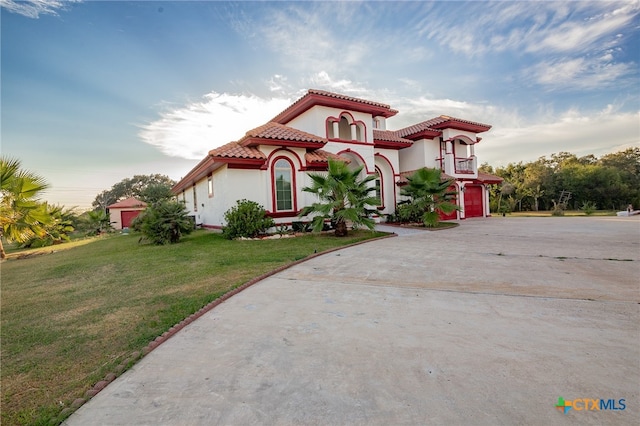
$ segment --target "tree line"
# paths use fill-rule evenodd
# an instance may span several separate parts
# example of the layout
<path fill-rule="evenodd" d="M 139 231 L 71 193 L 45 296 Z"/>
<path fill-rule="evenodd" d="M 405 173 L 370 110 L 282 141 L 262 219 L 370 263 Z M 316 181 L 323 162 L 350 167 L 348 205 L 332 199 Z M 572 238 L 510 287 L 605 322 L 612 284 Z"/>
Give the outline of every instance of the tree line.
<path fill-rule="evenodd" d="M 592 155 L 580 157 L 568 152 L 561 152 L 526 163 L 510 163 L 506 166 L 494 168 L 485 162 L 478 170 L 502 177 L 505 181 L 500 185 L 494 185 L 492 189 L 491 210 L 497 212 L 550 210 L 560 208 L 581 209 L 587 206 L 603 210 L 625 210 L 630 203 L 636 209 L 640 208 L 640 148 L 634 147 L 619 152 L 607 154 L 599 158 Z M 562 191 L 572 194 L 564 206 L 559 206 Z"/>
<path fill-rule="evenodd" d="M 133 196 L 151 205 L 172 198 L 171 187 L 176 183 L 166 176 L 158 174 L 150 175 L 138 175 L 123 180 L 97 195 L 93 203 L 94 210 L 78 212 L 76 207 L 68 208 L 64 206 L 54 205 L 40 199 L 42 193 L 50 187 L 47 181 L 41 176 L 23 168 L 19 159 L 1 156 L 0 164 L 0 259 L 6 258 L 3 241 L 15 243 L 24 248 L 48 246 L 69 241 L 72 235 L 82 236 L 98 234 L 110 229 L 110 219 L 105 207 L 116 202 Z"/>

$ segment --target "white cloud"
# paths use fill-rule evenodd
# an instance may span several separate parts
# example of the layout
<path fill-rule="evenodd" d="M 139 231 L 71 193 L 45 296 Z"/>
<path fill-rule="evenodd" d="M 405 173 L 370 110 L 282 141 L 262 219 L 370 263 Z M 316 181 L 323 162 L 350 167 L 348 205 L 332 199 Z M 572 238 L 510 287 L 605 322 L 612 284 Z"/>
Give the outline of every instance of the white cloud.
<path fill-rule="evenodd" d="M 169 156 L 190 159 L 202 159 L 209 150 L 232 141 L 237 141 L 248 131 L 265 123 L 289 106 L 292 100 L 283 98 L 263 99 L 253 95 L 241 95 L 212 92 L 204 96 L 202 100 L 184 106 L 171 108 L 161 113 L 160 119 L 141 126 L 139 136 L 144 142 L 156 147 L 163 153 Z"/>
<path fill-rule="evenodd" d="M 633 71 L 633 63 L 616 63 L 612 61 L 612 53 L 608 52 L 597 58 L 582 58 L 551 60 L 540 62 L 531 69 L 524 72 L 525 79 L 529 78 L 542 85 L 553 88 L 571 89 L 580 88 L 602 88 L 614 84 L 618 86 L 622 86 L 622 80 Z"/>
<path fill-rule="evenodd" d="M 57 10 L 66 8 L 71 3 L 78 3 L 83 1 L 81 0 L 18 0 L 0 0 L 0 6 L 13 13 L 20 14 L 27 17 L 37 19 L 42 14 L 58 15 Z"/>
<path fill-rule="evenodd" d="M 570 152 L 580 156 L 592 154 L 598 157 L 608 153 L 614 152 L 640 145 L 640 112 L 620 112 L 612 104 L 600 111 L 588 112 L 571 109 L 552 118 L 548 118 L 520 125 L 514 125 L 507 120 L 498 119 L 493 128 L 479 145 L 476 152 L 480 162 L 487 162 L 495 167 L 522 161 L 533 161 L 542 156 L 546 156 L 563 151 Z"/>
<path fill-rule="evenodd" d="M 613 10 L 596 11 L 592 16 L 580 21 L 569 21 L 557 26 L 549 26 L 539 34 L 535 43 L 529 43 L 526 50 L 533 51 L 545 51 L 549 49 L 562 52 L 573 51 L 580 51 L 592 45 L 601 38 L 614 35 L 622 28 L 628 25 L 638 13 L 638 2 L 628 2 Z M 608 10 L 611 6 L 619 5 L 619 3 L 613 3 L 603 2 Z"/>
<path fill-rule="evenodd" d="M 278 3 L 278 7 L 270 8 L 268 16 L 255 25 L 254 29 L 266 42 L 270 49 L 282 56 L 282 61 L 288 67 L 304 72 L 314 72 L 318 70 L 325 70 L 332 72 L 351 69 L 362 65 L 363 59 L 370 51 L 371 47 L 362 34 L 370 23 L 353 15 L 360 5 L 347 2 L 320 2 L 299 4 L 293 3 Z M 347 27 L 348 31 L 342 31 L 338 29 Z"/>
<path fill-rule="evenodd" d="M 311 88 L 322 89 L 349 95 L 352 96 L 360 96 L 365 93 L 369 92 L 366 88 L 350 80 L 346 79 L 335 80 L 325 71 L 320 71 L 305 79 L 304 83 L 308 83 Z"/>

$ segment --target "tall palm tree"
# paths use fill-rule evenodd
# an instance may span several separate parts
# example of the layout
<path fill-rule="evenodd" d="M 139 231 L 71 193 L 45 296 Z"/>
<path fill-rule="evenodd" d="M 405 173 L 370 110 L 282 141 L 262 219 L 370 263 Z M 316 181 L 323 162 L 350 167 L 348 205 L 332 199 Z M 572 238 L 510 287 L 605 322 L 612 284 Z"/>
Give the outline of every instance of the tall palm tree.
<path fill-rule="evenodd" d="M 375 191 L 375 187 L 370 184 L 376 177 L 372 175 L 362 179 L 358 178 L 363 166 L 352 171 L 345 162 L 330 159 L 328 163 L 328 174 L 308 174 L 312 181 L 311 187 L 303 187 L 303 191 L 315 194 L 320 201 L 302 209 L 299 216 L 314 214 L 312 224 L 314 232 L 322 230 L 325 219 L 331 219 L 335 226 L 335 236 L 347 236 L 347 222 L 351 221 L 355 225 L 363 225 L 370 229 L 374 229 L 375 223 L 368 215 L 376 211 L 367 207 L 374 206 L 378 203 L 377 197 L 369 195 Z"/>
<path fill-rule="evenodd" d="M 2 242 L 2 237 L 10 242 L 25 242 L 35 237 L 44 236 L 46 227 L 51 221 L 51 216 L 48 211 L 46 203 L 39 202 L 37 195 L 49 187 L 46 181 L 40 176 L 21 169 L 21 164 L 19 160 L 1 156 L 0 161 L 0 256 L 3 260 L 6 256 Z"/>
<path fill-rule="evenodd" d="M 441 170 L 433 168 L 422 168 L 413 173 L 411 176 L 407 177 L 408 185 L 404 186 L 401 191 L 401 195 L 409 197 L 408 202 L 418 213 L 426 227 L 436 227 L 439 221 L 439 212 L 448 214 L 460 208 L 452 202 L 456 192 L 449 189 L 453 183 L 453 179 L 442 180 Z"/>

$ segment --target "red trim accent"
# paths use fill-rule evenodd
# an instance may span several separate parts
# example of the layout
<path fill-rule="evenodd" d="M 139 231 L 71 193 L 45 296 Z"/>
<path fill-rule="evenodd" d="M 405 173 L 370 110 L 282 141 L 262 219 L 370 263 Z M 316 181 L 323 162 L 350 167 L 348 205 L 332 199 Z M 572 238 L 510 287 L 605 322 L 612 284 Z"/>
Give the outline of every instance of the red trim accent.
<path fill-rule="evenodd" d="M 313 93 L 308 93 L 285 110 L 271 120 L 281 124 L 285 124 L 315 106 L 323 106 L 355 111 L 371 114 L 373 116 L 381 116 L 387 118 L 397 115 L 397 111 L 389 108 L 388 106 L 376 105 L 344 99 L 336 98 Z"/>
<path fill-rule="evenodd" d="M 450 139 L 453 143 L 454 146 L 455 144 L 455 139 L 461 139 L 466 141 L 467 143 L 468 141 L 467 145 L 472 145 L 478 142 L 472 140 L 472 139 L 465 135 L 460 134 L 450 138 Z"/>
<path fill-rule="evenodd" d="M 301 210 L 299 211 L 292 211 L 272 212 L 268 211 L 267 210 L 266 215 L 273 218 L 292 217 L 297 217 Z"/>
<path fill-rule="evenodd" d="M 272 164 L 271 160 L 273 156 L 278 155 L 281 151 L 285 151 L 290 153 L 294 156 L 295 156 L 297 160 L 299 165 L 298 170 L 302 170 L 304 168 L 304 164 L 300 157 L 296 152 L 284 147 L 275 150 L 270 153 L 267 159 L 266 163 L 268 164 Z M 295 164 L 294 166 L 294 172 L 296 169 Z"/>
<path fill-rule="evenodd" d="M 264 165 L 264 163 L 256 164 L 245 164 L 247 163 L 239 164 L 229 163 L 228 166 L 229 169 L 262 169 Z"/>
<path fill-rule="evenodd" d="M 442 136 L 442 132 L 440 131 L 427 128 L 411 135 L 403 136 L 403 138 L 415 141 L 422 139 L 431 139 L 431 140 L 436 137 Z"/>
<path fill-rule="evenodd" d="M 381 204 L 377 206 L 377 209 L 380 210 L 385 208 L 384 199 L 384 179 L 383 174 L 379 167 L 375 166 L 374 168 L 376 171 L 379 177 L 380 181 L 380 198 Z"/>
<path fill-rule="evenodd" d="M 397 150 L 409 147 L 410 145 L 400 142 L 384 141 L 374 140 L 374 147 L 378 148 L 395 149 Z"/>
<path fill-rule="evenodd" d="M 326 136 L 327 140 L 339 142 L 344 142 L 362 144 L 369 144 L 367 141 L 367 128 L 365 123 L 361 120 L 355 120 L 352 114 L 348 111 L 342 111 L 337 117 L 333 116 L 329 116 L 325 121 L 326 132 Z M 364 141 L 361 141 L 349 139 L 333 138 L 329 138 L 329 125 L 333 126 L 333 122 L 338 122 L 340 124 L 341 118 L 346 115 L 350 116 L 351 122 L 347 117 L 347 122 L 351 125 L 357 125 L 361 124 L 365 128 L 361 130 L 363 131 Z"/>
<path fill-rule="evenodd" d="M 361 161 L 367 174 L 372 174 L 372 172 L 370 172 L 367 166 L 366 162 L 362 156 L 358 153 L 357 152 L 350 149 L 346 149 L 337 153 L 337 155 L 342 155 L 340 154 L 346 153 L 353 154 L 360 158 Z"/>
<path fill-rule="evenodd" d="M 172 192 L 177 195 L 181 191 L 186 189 L 200 180 L 205 176 L 222 166 L 222 164 L 218 165 L 213 157 L 207 155 L 204 159 L 199 162 L 191 171 L 172 188 Z"/>
<path fill-rule="evenodd" d="M 367 142 L 357 141 L 352 140 L 334 139 L 328 139 L 329 141 L 334 142 L 350 144 L 357 145 L 364 145 L 371 146 L 371 144 Z"/>
<path fill-rule="evenodd" d="M 394 193 L 394 203 L 398 204 L 397 203 L 397 182 L 395 178 L 400 176 L 401 175 L 396 173 L 392 163 L 391 162 L 386 156 L 380 153 L 374 153 L 374 159 L 376 156 L 385 160 L 388 164 L 390 168 L 393 175 L 394 181 L 393 189 Z M 375 164 L 375 159 L 374 162 Z"/>
<path fill-rule="evenodd" d="M 203 227 L 201 228 L 214 229 L 219 230 L 223 228 L 223 226 L 219 225 L 209 225 L 203 224 L 199 226 Z"/>
<path fill-rule="evenodd" d="M 243 146 L 248 146 L 250 147 L 264 145 L 277 146 L 281 146 L 285 145 L 290 147 L 309 148 L 313 148 L 315 149 L 324 147 L 325 143 L 312 142 L 306 141 L 301 141 L 278 139 L 256 138 L 247 138 L 245 142 L 243 142 Z"/>
<path fill-rule="evenodd" d="M 270 162 L 271 174 L 271 182 L 272 204 L 272 208 L 275 214 L 284 213 L 287 215 L 294 215 L 297 210 L 297 199 L 296 195 L 297 190 L 296 179 L 296 170 L 295 166 L 290 158 L 280 155 L 282 156 L 277 156 Z M 292 194 L 292 210 L 284 211 L 276 211 L 277 207 L 276 191 L 275 178 L 275 164 L 279 159 L 284 159 L 290 164 L 291 168 L 292 186 L 291 190 Z"/>
<path fill-rule="evenodd" d="M 469 131 L 475 133 L 479 133 L 487 131 L 492 127 L 479 124 L 468 123 L 459 121 L 453 119 L 449 120 L 436 124 L 429 126 L 433 129 L 452 129 L 464 131 Z"/>

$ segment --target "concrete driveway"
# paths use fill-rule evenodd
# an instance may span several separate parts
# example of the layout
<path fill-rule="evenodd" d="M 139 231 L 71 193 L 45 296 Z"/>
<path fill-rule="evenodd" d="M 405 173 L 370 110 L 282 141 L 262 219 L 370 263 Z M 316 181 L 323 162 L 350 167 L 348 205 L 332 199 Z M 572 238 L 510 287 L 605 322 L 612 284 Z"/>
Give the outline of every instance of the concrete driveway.
<path fill-rule="evenodd" d="M 391 425 L 640 424 L 640 217 L 495 218 L 464 221 L 454 230 L 407 232 L 400 236 L 344 249 L 308 261 L 266 279 L 219 305 L 166 341 L 72 415 L 67 425 L 109 424 L 114 425 Z M 566 414 L 555 408 L 559 397 L 575 404 Z M 605 399 L 604 410 L 597 403 L 582 400 Z"/>

